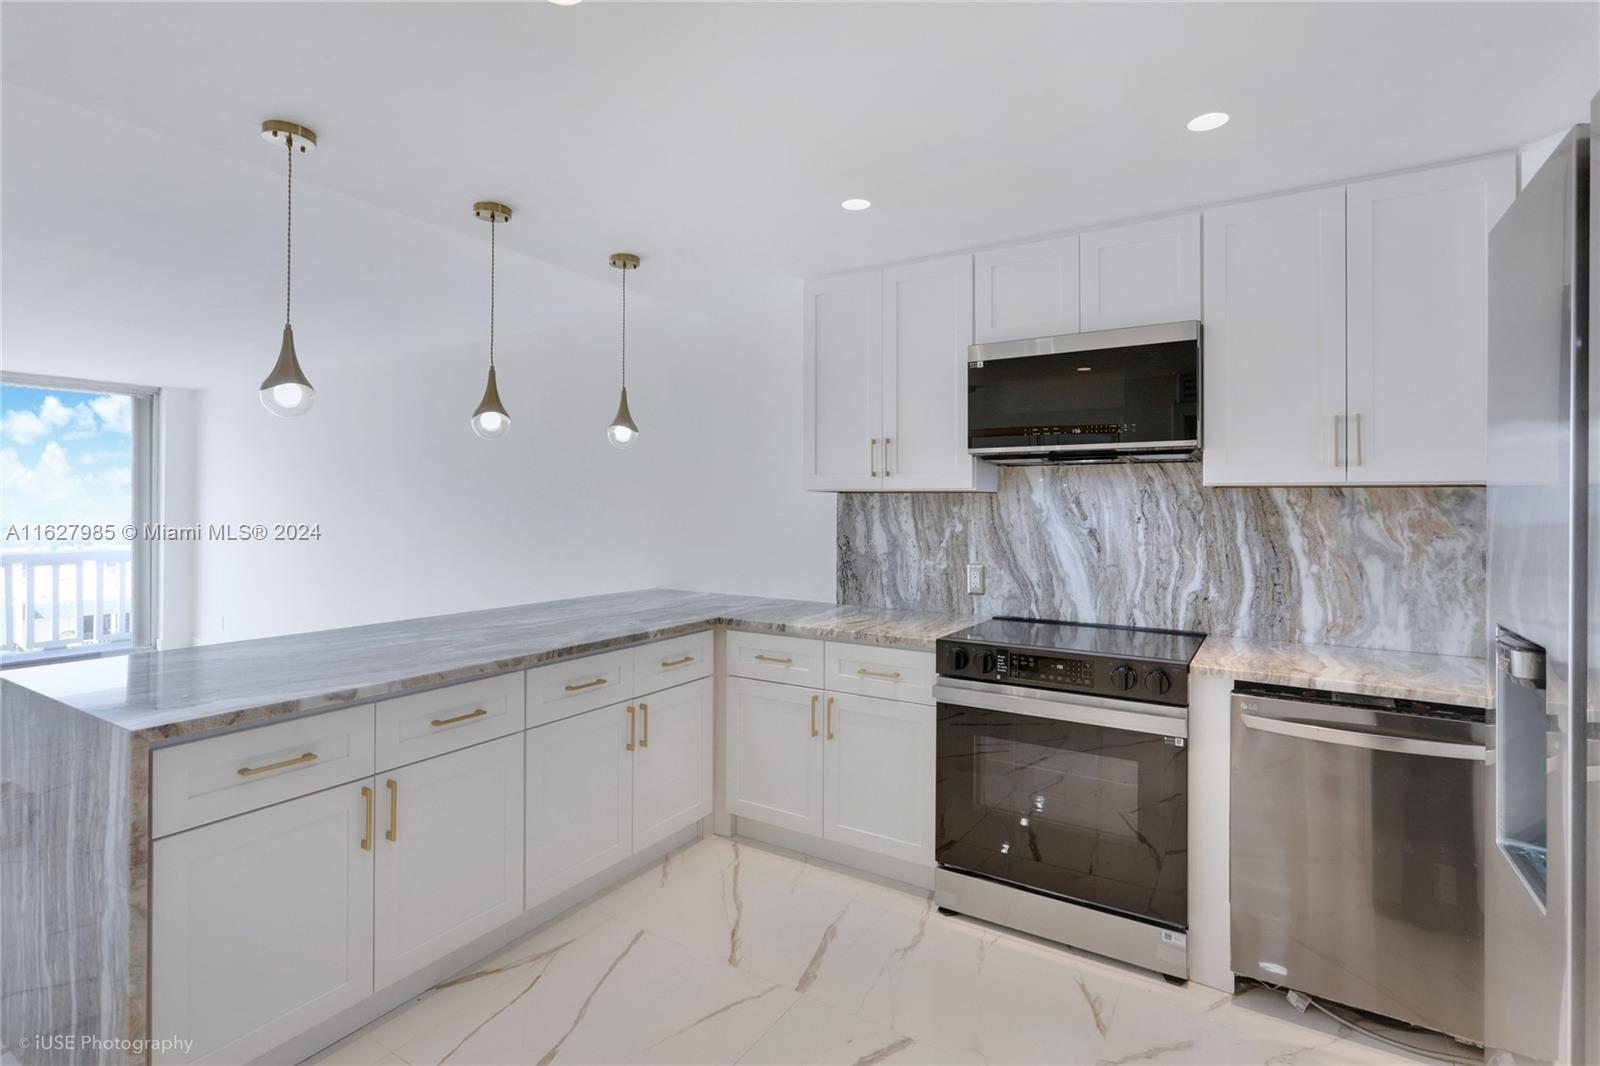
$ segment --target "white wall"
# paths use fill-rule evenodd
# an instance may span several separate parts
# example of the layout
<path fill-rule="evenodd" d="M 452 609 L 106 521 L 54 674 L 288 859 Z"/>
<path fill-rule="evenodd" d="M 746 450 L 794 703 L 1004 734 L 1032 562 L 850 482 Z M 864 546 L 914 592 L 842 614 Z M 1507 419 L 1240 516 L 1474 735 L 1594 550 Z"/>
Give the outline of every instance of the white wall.
<path fill-rule="evenodd" d="M 485 354 L 479 349 L 326 370 L 302 358 L 318 392 L 316 407 L 302 420 L 280 420 L 261 410 L 252 381 L 202 391 L 199 405 L 197 518 L 203 523 L 319 522 L 323 539 L 300 543 L 205 543 L 198 554 L 195 635 L 201 644 L 654 586 L 832 600 L 834 592 L 834 496 L 800 491 L 799 284 L 783 282 L 738 314 L 712 321 L 655 308 L 629 312 L 629 393 L 642 439 L 627 453 L 610 448 L 603 433 L 615 408 L 618 372 L 617 318 L 497 342 L 501 394 L 514 419 L 510 434 L 497 441 L 479 441 L 467 424 L 484 384 Z M 302 354 L 316 350 L 314 337 L 298 337 Z"/>

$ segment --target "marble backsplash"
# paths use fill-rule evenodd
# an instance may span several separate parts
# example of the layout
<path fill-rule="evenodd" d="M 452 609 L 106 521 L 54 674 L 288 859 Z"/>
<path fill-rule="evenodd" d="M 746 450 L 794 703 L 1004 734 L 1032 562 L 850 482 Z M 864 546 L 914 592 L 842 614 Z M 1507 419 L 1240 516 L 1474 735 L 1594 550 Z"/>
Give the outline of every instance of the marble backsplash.
<path fill-rule="evenodd" d="M 1206 488 L 1199 464 L 1169 464 L 1011 468 L 1001 471 L 998 493 L 839 494 L 837 507 L 838 601 L 842 604 L 998 615 L 1007 614 L 1184 629 L 1254 639 L 1473 656 L 1485 656 L 1486 516 L 1484 489 L 1414 487 Z M 986 593 L 965 593 L 967 563 L 986 566 Z"/>

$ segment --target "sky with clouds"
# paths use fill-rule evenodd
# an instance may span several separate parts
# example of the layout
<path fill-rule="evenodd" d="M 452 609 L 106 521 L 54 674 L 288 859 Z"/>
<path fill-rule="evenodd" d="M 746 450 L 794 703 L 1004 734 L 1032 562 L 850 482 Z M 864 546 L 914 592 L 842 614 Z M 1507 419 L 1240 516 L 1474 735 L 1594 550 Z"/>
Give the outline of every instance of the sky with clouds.
<path fill-rule="evenodd" d="M 131 398 L 122 395 L 0 384 L 0 527 L 39 523 L 126 523 L 132 519 L 132 483 Z M 9 541 L 4 547 L 43 547 L 37 543 Z"/>

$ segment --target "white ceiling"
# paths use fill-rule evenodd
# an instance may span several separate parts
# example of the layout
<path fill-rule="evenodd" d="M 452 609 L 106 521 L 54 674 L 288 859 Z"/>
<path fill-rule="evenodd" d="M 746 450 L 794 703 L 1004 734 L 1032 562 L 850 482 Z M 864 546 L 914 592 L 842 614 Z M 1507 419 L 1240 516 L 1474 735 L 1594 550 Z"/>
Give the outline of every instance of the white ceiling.
<path fill-rule="evenodd" d="M 504 284 L 527 296 L 501 303 L 507 332 L 610 309 L 615 279 L 606 254 L 628 248 L 646 257 L 633 286 L 646 296 L 712 311 L 747 285 L 933 253 L 1514 147 L 1583 117 L 1600 80 L 1600 8 L 1593 4 L 623 4 L 580 4 L 3 4 L 5 357 L 12 368 L 123 363 L 122 380 L 206 381 L 210 363 L 265 371 L 280 293 L 281 159 L 256 134 L 263 117 L 289 117 L 317 128 L 322 148 L 297 167 L 297 326 L 310 316 L 326 358 L 368 358 L 470 342 L 482 331 L 484 227 L 468 214 L 474 199 L 504 199 L 518 214 L 502 234 Z M 1184 121 L 1209 109 L 1231 112 L 1234 121 L 1214 134 L 1189 134 Z M 866 213 L 838 209 L 850 195 L 873 200 Z"/>

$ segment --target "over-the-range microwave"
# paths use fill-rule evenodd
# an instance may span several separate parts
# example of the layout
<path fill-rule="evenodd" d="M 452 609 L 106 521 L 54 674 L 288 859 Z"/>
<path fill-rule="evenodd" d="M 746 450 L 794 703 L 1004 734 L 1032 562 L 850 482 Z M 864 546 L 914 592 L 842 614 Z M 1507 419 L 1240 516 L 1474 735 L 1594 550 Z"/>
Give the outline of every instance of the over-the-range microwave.
<path fill-rule="evenodd" d="M 1201 324 L 1196 320 L 1067 335 L 970 345 L 968 371 L 968 447 L 972 455 L 1003 465 L 1083 462 L 1186 461 L 1199 458 L 1201 437 Z"/>

